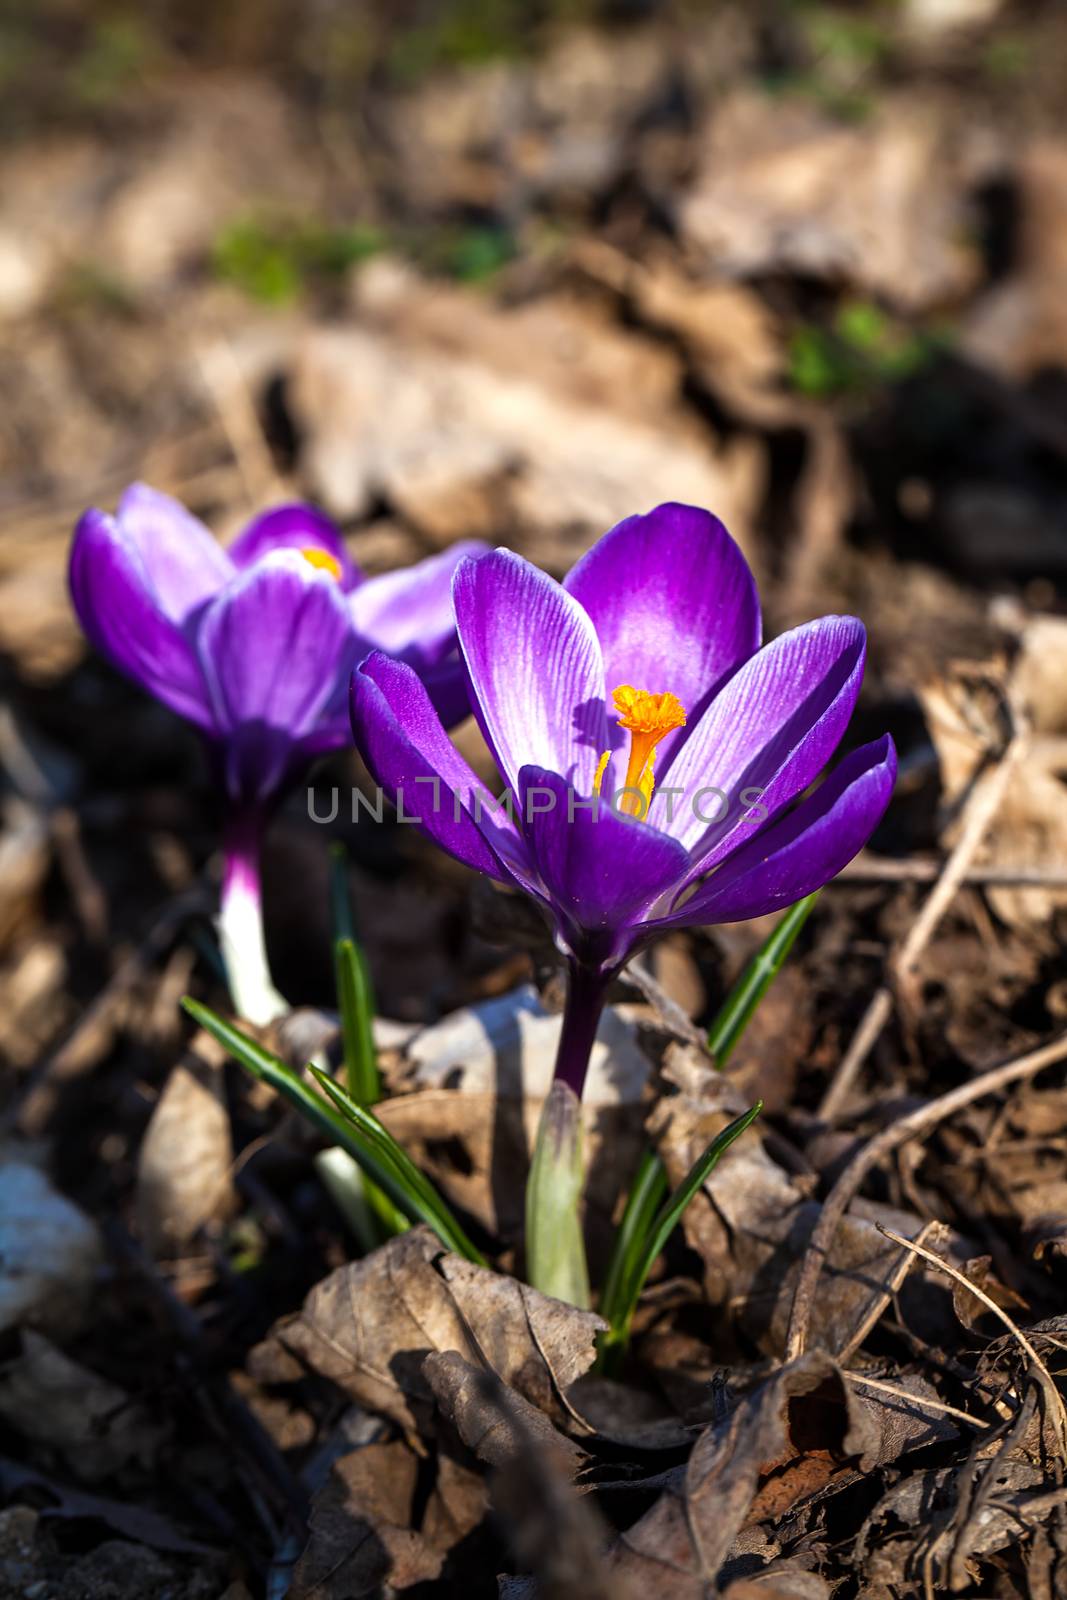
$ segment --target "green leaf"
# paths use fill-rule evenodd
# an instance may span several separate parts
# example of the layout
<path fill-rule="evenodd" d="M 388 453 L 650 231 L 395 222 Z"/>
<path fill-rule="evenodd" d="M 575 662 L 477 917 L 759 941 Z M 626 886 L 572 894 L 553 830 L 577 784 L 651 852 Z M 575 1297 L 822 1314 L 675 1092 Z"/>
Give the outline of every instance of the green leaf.
<path fill-rule="evenodd" d="M 749 962 L 711 1025 L 707 1038 L 708 1048 L 721 1069 L 738 1042 L 773 980 L 781 969 L 800 931 L 812 911 L 820 891 L 816 891 L 793 905 L 786 911 L 754 957 Z"/>
<path fill-rule="evenodd" d="M 345 938 L 356 944 L 356 933 L 351 901 L 348 889 L 347 869 L 348 857 L 343 843 L 335 842 L 329 846 L 330 870 L 329 891 L 332 929 L 335 943 Z"/>
<path fill-rule="evenodd" d="M 244 1069 L 285 1096 L 330 1142 L 347 1151 L 371 1180 L 410 1222 L 428 1224 L 447 1248 L 482 1266 L 486 1260 L 468 1239 L 446 1204 L 376 1117 L 350 1100 L 324 1073 L 310 1068 L 321 1088 L 329 1084 L 328 1098 L 309 1086 L 297 1071 L 205 1006 L 187 996 L 181 1001 L 186 1012 L 217 1039 Z"/>
<path fill-rule="evenodd" d="M 437 1191 L 374 1114 L 357 1103 L 326 1073 L 313 1065 L 308 1069 L 338 1111 L 381 1157 L 392 1162 L 399 1180 L 420 1210 L 418 1219 L 429 1223 L 442 1238 L 446 1237 L 450 1248 L 484 1265 L 484 1259 L 467 1238 L 457 1221 Z"/>
<path fill-rule="evenodd" d="M 369 972 L 363 951 L 350 939 L 341 937 L 335 945 L 335 966 L 347 1087 L 352 1100 L 363 1106 L 375 1105 L 381 1098 L 381 1084 L 373 1035 L 374 1002 Z"/>
<path fill-rule="evenodd" d="M 645 1149 L 632 1184 L 623 1216 L 616 1233 L 600 1299 L 600 1313 L 610 1323 L 616 1322 L 620 1297 L 625 1282 L 635 1269 L 642 1246 L 667 1191 L 667 1176 L 662 1161 L 652 1149 Z"/>
<path fill-rule="evenodd" d="M 600 1311 L 612 1327 L 601 1343 L 601 1367 L 616 1367 L 628 1342 L 629 1326 L 640 1289 L 657 1251 L 650 1257 L 635 1295 L 632 1286 L 656 1224 L 656 1210 L 667 1188 L 666 1172 L 658 1155 L 649 1149 L 642 1158 L 613 1247 L 601 1297 Z M 776 975 L 782 968 L 821 891 L 817 891 L 792 905 L 782 916 L 755 956 L 751 959 L 711 1025 L 707 1038 L 708 1048 L 721 1069 L 736 1046 Z M 747 1115 L 750 1122 L 762 1104 Z"/>
<path fill-rule="evenodd" d="M 763 1109 L 763 1102 L 759 1101 L 720 1133 L 693 1165 L 686 1177 L 656 1213 L 638 1249 L 632 1250 L 627 1270 L 621 1276 L 608 1332 L 600 1338 L 600 1358 L 603 1367 L 610 1370 L 616 1366 L 627 1345 L 634 1311 L 650 1270 L 690 1202 L 730 1145 L 747 1129 Z"/>

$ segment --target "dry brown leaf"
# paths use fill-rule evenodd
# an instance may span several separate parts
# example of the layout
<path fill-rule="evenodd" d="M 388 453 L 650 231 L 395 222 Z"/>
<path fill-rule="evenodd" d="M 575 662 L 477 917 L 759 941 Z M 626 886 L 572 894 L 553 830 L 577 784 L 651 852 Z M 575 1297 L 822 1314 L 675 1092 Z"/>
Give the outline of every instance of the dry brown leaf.
<path fill-rule="evenodd" d="M 1013 684 L 1026 715 L 1034 721 L 1035 733 L 1008 781 L 1008 787 L 974 860 L 976 865 L 1060 870 L 1067 855 L 1067 736 L 1067 711 L 1062 688 L 1067 672 L 1067 629 L 1059 618 L 1037 618 L 1023 633 Z M 943 844 L 950 848 L 958 836 L 960 806 L 990 762 L 997 736 L 973 674 L 959 670 L 921 685 L 919 696 L 939 762 L 942 790 Z M 999 917 L 1015 929 L 1035 931 L 1046 925 L 1056 909 L 1067 906 L 1067 890 L 1060 888 L 990 886 L 985 892 Z M 997 679 L 997 663 L 990 663 L 990 677 Z"/>
<path fill-rule="evenodd" d="M 797 1270 L 820 1209 L 811 1186 L 772 1160 L 755 1128 L 730 1148 L 684 1213 L 682 1225 L 688 1245 L 703 1258 L 707 1296 L 714 1305 L 727 1307 L 748 1336 L 772 1357 L 782 1354 Z M 809 1343 L 837 1354 L 848 1350 L 880 1311 L 902 1265 L 902 1251 L 885 1240 L 869 1216 L 876 1216 L 911 1234 L 919 1230 L 919 1220 L 905 1213 L 858 1205 L 840 1223 L 812 1318 Z M 673 1184 L 677 1184 L 722 1128 L 749 1106 L 747 1097 L 695 1053 L 673 1044 L 665 1057 L 665 1076 L 682 1090 L 658 1103 L 648 1126 Z"/>
<path fill-rule="evenodd" d="M 559 1472 L 572 1479 L 588 1459 L 586 1452 L 554 1428 L 544 1413 L 525 1401 L 516 1391 L 505 1391 L 497 1380 L 453 1351 L 436 1352 L 427 1357 L 422 1367 L 442 1413 L 451 1421 L 464 1445 L 490 1467 L 501 1467 L 525 1448 L 536 1447 L 547 1456 Z"/>
<path fill-rule="evenodd" d="M 381 1595 L 385 1586 L 398 1591 L 439 1578 L 446 1551 L 436 1548 L 411 1526 L 419 1467 L 418 1457 L 402 1440 L 368 1444 L 334 1462 L 327 1485 L 316 1495 L 311 1513 L 308 1543 L 294 1572 L 290 1600 L 352 1600 Z"/>
<path fill-rule="evenodd" d="M 484 1360 L 498 1377 L 556 1422 L 565 1423 L 570 1417 L 561 1396 L 593 1362 L 595 1334 L 605 1326 L 600 1317 L 546 1297 L 513 1279 L 473 1265 L 446 1252 L 429 1229 L 420 1226 L 392 1240 L 362 1260 L 338 1269 L 310 1292 L 300 1313 L 277 1324 L 267 1345 L 253 1354 L 252 1371 L 264 1381 L 283 1381 L 301 1369 L 294 1359 L 338 1384 L 356 1403 L 426 1437 L 433 1433 L 434 1396 L 422 1367 L 432 1351 L 457 1351 L 474 1364 Z"/>
<path fill-rule="evenodd" d="M 805 1458 L 815 1461 L 820 1482 L 838 1461 L 863 1460 L 872 1442 L 871 1425 L 855 1407 L 834 1362 L 824 1354 L 813 1351 L 780 1370 L 739 1403 L 721 1423 L 705 1430 L 697 1439 L 691 1457 L 650 1510 L 614 1542 L 609 1558 L 612 1570 L 667 1600 L 705 1600 L 752 1506 L 760 1479 L 786 1463 Z"/>
<path fill-rule="evenodd" d="M 827 1583 L 815 1573 L 807 1570 L 792 1562 L 775 1562 L 763 1572 L 731 1582 L 722 1592 L 722 1600 L 829 1600 L 831 1590 Z"/>
<path fill-rule="evenodd" d="M 506 537 L 520 552 L 535 541 L 538 561 L 558 571 L 570 565 L 592 537 L 631 513 L 671 498 L 714 507 L 741 542 L 746 543 L 762 472 L 749 443 L 740 448 L 718 446 L 681 398 L 682 367 L 645 339 L 606 326 L 567 302 L 542 304 L 530 310 L 497 310 L 475 296 L 423 284 L 400 271 L 390 298 L 376 291 L 374 326 L 323 328 L 308 334 L 293 360 L 290 395 L 303 442 L 302 466 L 316 495 L 338 514 L 352 517 L 383 496 L 428 537 L 442 543 L 473 532 Z M 458 322 L 467 334 L 463 347 L 448 344 L 443 333 Z M 421 309 L 438 298 L 443 303 L 436 319 Z"/>
<path fill-rule="evenodd" d="M 507 993 L 459 1010 L 414 1034 L 405 1045 L 403 1076 L 396 1081 L 405 1087 L 457 1089 L 469 1094 L 485 1093 L 514 1098 L 543 1098 L 551 1085 L 562 1022 L 561 1013 L 548 1010 L 531 984 L 525 984 Z M 638 1044 L 635 1027 L 623 1010 L 609 1006 L 601 1018 L 591 1056 L 582 1103 L 595 1108 L 639 1101 L 650 1071 L 650 1062 Z"/>
<path fill-rule="evenodd" d="M 455 1207 L 475 1218 L 491 1234 L 512 1246 L 521 1243 L 524 1226 L 524 1187 L 543 1102 L 444 1089 L 423 1091 L 383 1101 L 375 1109 L 382 1122 Z M 636 1168 L 645 1139 L 638 1106 L 582 1106 L 587 1181 L 583 1195 L 584 1230 L 591 1259 L 600 1259 L 610 1246 L 613 1217 L 621 1188 Z"/>
<path fill-rule="evenodd" d="M 1026 379 L 1039 370 L 1067 363 L 1067 309 L 1062 288 L 1067 278 L 1067 147 L 1062 140 L 1044 137 L 1033 140 L 1014 156 L 1012 178 L 1018 206 L 1017 236 L 1013 252 L 1014 271 L 978 301 L 962 329 L 962 349 L 982 366 L 990 367 L 1014 381 Z"/>
<path fill-rule="evenodd" d="M 949 300 L 975 284 L 979 265 L 977 253 L 966 246 L 965 188 L 952 123 L 929 102 L 903 97 L 884 99 L 873 117 L 858 126 L 834 121 L 807 100 L 770 98 L 756 90 L 740 89 L 714 108 L 704 138 L 701 166 L 680 211 L 683 231 L 714 267 L 741 276 L 774 271 L 797 272 L 875 292 L 905 310 L 917 310 Z"/>
<path fill-rule="evenodd" d="M 22 1354 L 5 1366 L 0 1374 L 0 1415 L 26 1439 L 59 1451 L 76 1476 L 93 1483 L 133 1461 L 150 1468 L 168 1431 L 165 1425 L 152 1419 L 123 1389 L 74 1361 L 39 1334 L 27 1329 L 22 1336 Z"/>
<path fill-rule="evenodd" d="M 153 1112 L 139 1152 L 136 1202 L 139 1222 L 148 1248 L 156 1255 L 177 1250 L 189 1242 L 207 1221 L 228 1214 L 237 1200 L 232 1182 L 233 1148 L 220 1068 L 223 1051 L 201 1036 L 187 1065 L 179 1064 L 171 1072 Z"/>

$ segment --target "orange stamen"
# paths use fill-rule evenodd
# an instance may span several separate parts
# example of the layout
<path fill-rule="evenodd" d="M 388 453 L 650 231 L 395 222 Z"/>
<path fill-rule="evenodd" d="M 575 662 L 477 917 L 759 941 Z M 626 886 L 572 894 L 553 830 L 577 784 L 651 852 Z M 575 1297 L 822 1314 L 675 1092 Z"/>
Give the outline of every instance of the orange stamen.
<path fill-rule="evenodd" d="M 312 567 L 328 572 L 335 580 L 340 581 L 342 576 L 342 570 L 339 561 L 330 553 L 318 547 L 305 547 L 300 549 L 300 553 L 303 557 Z"/>
<path fill-rule="evenodd" d="M 630 748 L 624 788 L 618 807 L 620 811 L 642 818 L 647 815 L 654 785 L 654 750 L 665 736 L 686 723 L 686 712 L 677 697 L 669 692 L 653 693 L 622 684 L 612 692 L 615 708 L 620 713 L 618 726 L 631 733 Z M 608 758 L 606 753 L 601 759 L 594 784 L 594 793 L 598 794 Z"/>

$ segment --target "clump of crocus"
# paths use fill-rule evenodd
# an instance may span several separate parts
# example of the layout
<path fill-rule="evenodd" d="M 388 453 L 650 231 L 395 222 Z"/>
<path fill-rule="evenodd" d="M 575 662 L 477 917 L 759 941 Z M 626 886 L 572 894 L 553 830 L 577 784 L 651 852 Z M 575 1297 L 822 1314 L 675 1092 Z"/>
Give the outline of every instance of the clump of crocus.
<path fill-rule="evenodd" d="M 263 1024 L 284 1009 L 267 968 L 260 903 L 259 855 L 262 829 L 274 806 L 316 756 L 348 743 L 347 686 L 354 665 L 373 648 L 403 662 L 446 723 L 455 722 L 468 711 L 463 672 L 456 651 L 449 585 L 457 562 L 482 546 L 463 544 L 405 570 L 367 579 L 354 568 L 336 526 L 316 508 L 301 504 L 281 505 L 254 519 L 227 548 L 176 500 L 137 483 L 124 492 L 114 517 L 90 508 L 78 522 L 71 553 L 70 584 L 75 609 L 88 638 L 113 664 L 201 730 L 227 811 L 220 936 L 235 1005 L 248 1020 Z"/>
<path fill-rule="evenodd" d="M 355 737 L 372 771 L 441 846 L 473 868 L 532 895 L 549 920 L 567 966 L 568 990 L 553 1090 L 580 1097 L 607 988 L 628 958 L 668 928 L 743 920 L 787 907 L 830 880 L 866 843 L 888 804 L 895 777 L 896 755 L 888 737 L 853 752 L 809 795 L 844 734 L 861 685 L 865 653 L 865 629 L 851 616 L 827 616 L 794 629 L 763 647 L 756 583 L 740 551 L 718 519 L 696 508 L 668 504 L 620 523 L 588 552 L 562 585 L 506 549 L 459 563 L 453 582 L 456 625 L 474 712 L 507 786 L 501 800 L 488 791 L 452 745 L 423 685 L 408 665 L 375 652 L 353 676 L 352 709 Z M 551 1112 L 557 1146 L 563 1146 L 558 1103 Z"/>

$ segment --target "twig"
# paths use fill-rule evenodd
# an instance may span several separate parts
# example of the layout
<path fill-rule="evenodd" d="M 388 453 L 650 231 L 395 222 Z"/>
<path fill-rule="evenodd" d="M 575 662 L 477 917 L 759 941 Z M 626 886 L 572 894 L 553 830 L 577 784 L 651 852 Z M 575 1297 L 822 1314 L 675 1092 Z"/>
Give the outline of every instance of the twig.
<path fill-rule="evenodd" d="M 922 953 L 965 879 L 973 859 L 1000 805 L 1026 743 L 1026 729 L 1017 721 L 1001 762 L 974 790 L 965 813 L 961 834 L 938 880 L 890 965 L 892 983 L 906 993 L 914 986 Z M 874 995 L 845 1056 L 840 1063 L 819 1108 L 820 1117 L 829 1121 L 840 1110 L 861 1068 L 892 1013 L 894 988 L 884 984 Z"/>
<path fill-rule="evenodd" d="M 988 1071 L 919 1108 L 882 1131 L 859 1150 L 837 1180 L 826 1199 L 804 1255 L 795 1290 L 786 1345 L 786 1360 L 796 1359 L 804 1350 L 819 1276 L 830 1251 L 839 1222 L 869 1173 L 884 1159 L 902 1145 L 931 1131 L 936 1125 L 977 1100 L 1036 1073 L 1067 1058 L 1067 1034 L 1026 1055 Z"/>
<path fill-rule="evenodd" d="M 934 1398 L 915 1394 L 905 1389 L 866 1377 L 860 1374 L 845 1371 L 843 1375 L 853 1385 L 868 1388 L 907 1402 L 921 1409 L 927 1409 L 951 1416 L 979 1429 L 986 1429 L 990 1426 L 989 1422 Z"/>
<path fill-rule="evenodd" d="M 1067 1453 L 1067 1409 L 1047 1367 L 1031 1342 L 1004 1309 L 953 1265 L 937 1254 L 908 1240 L 883 1224 L 877 1222 L 878 1231 L 897 1245 L 904 1248 L 944 1273 L 967 1290 L 1001 1321 L 1029 1359 L 1053 1412 L 1059 1418 L 1060 1450 Z"/>
<path fill-rule="evenodd" d="M 199 362 L 206 386 L 213 401 L 242 478 L 248 500 L 254 505 L 279 497 L 283 490 L 242 372 L 230 344 L 224 338 L 199 349 Z"/>
<path fill-rule="evenodd" d="M 944 862 L 934 857 L 886 858 L 864 853 L 847 864 L 827 888 L 846 883 L 935 883 L 944 871 Z M 1067 888 L 1067 870 L 1048 866 L 970 866 L 961 882 L 968 886 Z"/>

